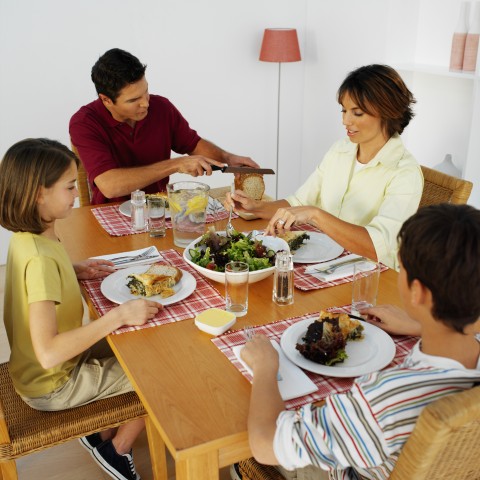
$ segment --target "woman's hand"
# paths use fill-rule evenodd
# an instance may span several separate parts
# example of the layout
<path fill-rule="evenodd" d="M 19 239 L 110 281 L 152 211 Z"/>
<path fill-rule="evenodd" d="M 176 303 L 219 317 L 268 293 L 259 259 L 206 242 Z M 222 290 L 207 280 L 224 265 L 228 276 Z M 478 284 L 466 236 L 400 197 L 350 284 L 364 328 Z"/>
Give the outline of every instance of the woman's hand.
<path fill-rule="evenodd" d="M 236 190 L 232 195 L 229 191 L 226 195 L 224 206 L 228 212 L 233 205 L 234 210 L 240 212 L 249 212 L 260 209 L 264 202 L 260 200 L 255 200 L 249 197 L 241 190 Z"/>
<path fill-rule="evenodd" d="M 361 315 L 368 315 L 367 322 L 378 327 L 391 334 L 405 335 L 420 336 L 421 332 L 420 324 L 409 316 L 403 309 L 392 305 L 381 305 L 360 310 Z"/>
<path fill-rule="evenodd" d="M 265 231 L 265 235 L 272 235 L 281 234 L 288 230 L 290 230 L 295 223 L 299 224 L 306 223 L 312 223 L 319 227 L 319 225 L 316 225 L 315 218 L 320 210 L 318 207 L 308 206 L 296 206 L 298 207 L 280 208 L 278 209 L 269 222 Z"/>
<path fill-rule="evenodd" d="M 107 260 L 101 259 L 86 259 L 86 260 L 73 264 L 74 269 L 78 280 L 87 280 L 99 278 L 103 278 L 116 271 L 112 262 Z"/>
<path fill-rule="evenodd" d="M 259 369 L 263 369 L 264 371 L 271 370 L 272 375 L 276 376 L 279 366 L 279 360 L 278 353 L 272 345 L 269 338 L 264 335 L 259 334 L 254 336 L 251 340 L 247 341 L 244 348 L 241 351 L 241 356 L 254 373 Z"/>

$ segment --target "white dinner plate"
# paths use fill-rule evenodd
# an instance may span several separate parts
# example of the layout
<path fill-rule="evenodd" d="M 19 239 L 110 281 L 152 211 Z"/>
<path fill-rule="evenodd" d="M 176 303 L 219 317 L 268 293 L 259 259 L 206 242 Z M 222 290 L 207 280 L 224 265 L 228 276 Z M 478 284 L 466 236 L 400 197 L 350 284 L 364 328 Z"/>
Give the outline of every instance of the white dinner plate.
<path fill-rule="evenodd" d="M 119 208 L 120 213 L 128 217 L 131 217 L 131 201 L 127 200 L 120 205 Z M 165 218 L 168 219 L 170 218 L 170 213 L 168 208 L 166 208 L 165 211 Z"/>
<path fill-rule="evenodd" d="M 395 356 L 396 348 L 392 338 L 385 332 L 376 326 L 362 322 L 364 339 L 348 341 L 346 347 L 347 358 L 344 362 L 329 366 L 322 365 L 306 359 L 295 347 L 297 343 L 303 343 L 302 338 L 306 334 L 307 328 L 318 316 L 312 316 L 311 318 L 300 321 L 287 328 L 281 338 L 281 346 L 286 355 L 291 361 L 304 370 L 332 377 L 356 377 L 377 371 L 388 365 Z"/>
<path fill-rule="evenodd" d="M 343 253 L 344 248 L 324 233 L 307 231 L 306 233 L 310 236 L 310 240 L 304 240 L 302 245 L 293 255 L 293 261 L 296 263 L 316 263 L 328 261 L 338 257 Z"/>
<path fill-rule="evenodd" d="M 188 297 L 194 292 L 196 285 L 196 280 L 189 272 L 182 270 L 182 277 L 178 283 L 172 288 L 176 292 L 172 297 L 162 298 L 158 295 L 147 297 L 143 297 L 132 294 L 127 286 L 128 281 L 127 276 L 133 273 L 143 273 L 148 269 L 148 265 L 137 265 L 117 271 L 105 278 L 101 284 L 101 293 L 112 302 L 120 304 L 133 299 L 144 298 L 155 301 L 164 305 L 170 305 L 178 302 Z"/>

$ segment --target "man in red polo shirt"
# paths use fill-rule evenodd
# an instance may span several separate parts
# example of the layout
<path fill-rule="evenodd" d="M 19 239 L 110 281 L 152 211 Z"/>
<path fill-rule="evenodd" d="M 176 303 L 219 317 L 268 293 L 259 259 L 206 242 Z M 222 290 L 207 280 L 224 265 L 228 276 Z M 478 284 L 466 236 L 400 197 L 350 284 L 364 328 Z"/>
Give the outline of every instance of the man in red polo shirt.
<path fill-rule="evenodd" d="M 212 175 L 211 165 L 258 166 L 251 158 L 231 154 L 200 137 L 171 102 L 164 97 L 149 94 L 144 65 L 134 56 L 120 49 L 111 49 L 101 56 L 92 68 L 91 76 L 99 98 L 81 108 L 71 118 L 69 128 L 72 143 L 76 148 L 87 173 L 92 193 L 92 204 L 128 200 L 132 191 L 139 189 L 152 193 L 165 190 L 171 173 L 185 173 L 193 176 Z M 187 156 L 170 158 L 171 151 Z"/>

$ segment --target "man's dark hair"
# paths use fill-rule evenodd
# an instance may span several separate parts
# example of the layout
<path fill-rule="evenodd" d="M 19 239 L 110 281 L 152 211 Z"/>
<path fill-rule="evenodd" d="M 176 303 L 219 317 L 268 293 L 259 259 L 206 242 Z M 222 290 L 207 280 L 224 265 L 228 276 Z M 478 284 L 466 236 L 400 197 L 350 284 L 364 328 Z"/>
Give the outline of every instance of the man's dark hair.
<path fill-rule="evenodd" d="M 399 232 L 399 255 L 402 266 L 405 270 L 409 286 L 416 278 L 432 292 L 433 303 L 432 316 L 458 332 L 463 332 L 465 327 L 479 319 L 480 315 L 480 211 L 468 205 L 439 204 L 422 208 L 405 222 Z"/>
<path fill-rule="evenodd" d="M 409 90 L 400 76 L 394 69 L 386 65 L 373 64 L 361 67 L 349 73 L 337 92 L 338 101 L 341 105 L 347 93 L 360 109 L 370 115 L 380 118 L 382 127 L 388 139 L 395 133 L 401 134 L 414 115 L 411 107 L 416 101 L 413 95 Z"/>
<path fill-rule="evenodd" d="M 100 57 L 92 68 L 91 74 L 91 78 L 95 86 L 97 93 L 105 95 L 115 103 L 122 89 L 126 86 L 142 79 L 145 74 L 146 66 L 141 63 L 138 58 L 127 52 L 118 48 L 114 48 L 106 52 Z"/>

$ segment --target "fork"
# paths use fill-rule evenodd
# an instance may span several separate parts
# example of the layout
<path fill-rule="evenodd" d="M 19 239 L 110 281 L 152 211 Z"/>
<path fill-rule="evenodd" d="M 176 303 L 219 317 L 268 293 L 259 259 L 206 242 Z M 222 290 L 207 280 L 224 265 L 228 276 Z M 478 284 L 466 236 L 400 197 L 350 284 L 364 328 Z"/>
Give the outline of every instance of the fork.
<path fill-rule="evenodd" d="M 226 236 L 230 238 L 231 237 L 232 237 L 235 230 L 231 222 L 233 210 L 233 204 L 230 207 L 229 216 L 228 221 L 225 228 Z M 231 184 L 231 186 L 230 193 L 233 194 L 234 192 L 234 184 Z M 233 198 L 232 201 L 233 202 Z"/>
<path fill-rule="evenodd" d="M 323 273 L 328 275 L 336 271 L 337 269 L 347 265 L 355 263 L 364 261 L 366 259 L 363 257 L 359 257 L 361 258 L 356 258 L 345 261 L 329 267 L 325 268 L 314 269 L 315 272 L 319 273 Z"/>
<path fill-rule="evenodd" d="M 119 257 L 115 257 L 109 260 L 115 263 L 121 261 L 128 260 L 133 262 L 134 261 L 140 260 L 148 256 L 155 251 L 155 247 L 152 246 L 148 248 L 148 249 L 137 255 L 123 256 Z"/>

